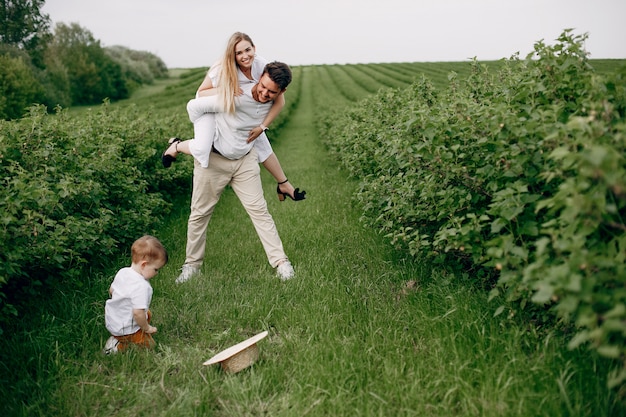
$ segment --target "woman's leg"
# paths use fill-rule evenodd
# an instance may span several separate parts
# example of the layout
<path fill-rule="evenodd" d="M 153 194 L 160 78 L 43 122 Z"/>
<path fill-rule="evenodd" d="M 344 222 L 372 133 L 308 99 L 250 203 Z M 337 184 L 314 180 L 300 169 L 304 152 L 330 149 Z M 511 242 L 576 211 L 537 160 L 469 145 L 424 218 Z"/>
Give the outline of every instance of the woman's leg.
<path fill-rule="evenodd" d="M 281 166 L 279 161 L 272 148 L 268 138 L 264 132 L 254 141 L 254 147 L 257 151 L 259 163 L 262 163 L 267 170 L 275 179 L 279 185 L 279 190 L 292 196 L 293 199 L 295 189 L 289 182 Z"/>
<path fill-rule="evenodd" d="M 295 189 L 291 183 L 288 180 L 285 174 L 275 153 L 273 153 L 262 162 L 262 164 L 267 170 L 276 180 L 278 184 L 278 189 L 283 193 L 288 194 L 294 199 L 294 195 Z"/>
<path fill-rule="evenodd" d="M 211 150 L 214 140 L 216 128 L 214 113 L 206 113 L 194 121 L 194 139 L 186 141 L 180 144 L 183 146 L 183 151 L 187 149 L 198 161 L 203 169 L 208 167 Z"/>
<path fill-rule="evenodd" d="M 184 141 L 176 141 L 172 142 L 164 154 L 169 155 L 174 158 L 180 153 L 191 155 L 198 160 L 203 168 L 207 168 L 212 145 L 214 140 L 215 130 L 215 118 L 214 114 L 219 108 L 217 100 L 217 96 L 208 96 L 190 100 L 187 106 L 188 115 L 194 126 L 194 138 Z"/>
<path fill-rule="evenodd" d="M 268 138 L 264 132 L 258 136 L 254 142 L 254 147 L 256 150 L 258 155 L 258 159 L 259 163 L 265 163 L 263 162 L 274 153 Z M 283 181 L 277 178 L 277 181 Z"/>
<path fill-rule="evenodd" d="M 294 200 L 299 200 L 304 199 L 305 191 L 299 192 L 299 189 L 295 189 L 293 185 L 289 182 L 275 153 L 274 153 L 268 138 L 264 132 L 255 140 L 254 147 L 258 155 L 258 160 L 276 180 L 278 184 L 277 191 L 280 198 L 284 199 L 284 195 L 289 195 Z"/>

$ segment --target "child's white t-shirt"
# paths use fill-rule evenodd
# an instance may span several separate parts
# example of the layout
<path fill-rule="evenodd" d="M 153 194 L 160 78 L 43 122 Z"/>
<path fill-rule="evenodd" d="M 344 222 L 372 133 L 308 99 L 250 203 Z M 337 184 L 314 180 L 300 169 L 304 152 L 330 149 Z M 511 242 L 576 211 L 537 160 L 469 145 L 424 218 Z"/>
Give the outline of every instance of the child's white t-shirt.
<path fill-rule="evenodd" d="M 133 309 L 143 309 L 147 311 L 149 308 L 153 292 L 151 285 L 143 276 L 129 267 L 125 267 L 118 271 L 111 285 L 112 294 L 111 298 L 106 301 L 105 310 L 105 321 L 106 327 L 111 334 L 115 336 L 120 336 L 133 334 L 141 328 L 135 321 L 133 317 Z"/>

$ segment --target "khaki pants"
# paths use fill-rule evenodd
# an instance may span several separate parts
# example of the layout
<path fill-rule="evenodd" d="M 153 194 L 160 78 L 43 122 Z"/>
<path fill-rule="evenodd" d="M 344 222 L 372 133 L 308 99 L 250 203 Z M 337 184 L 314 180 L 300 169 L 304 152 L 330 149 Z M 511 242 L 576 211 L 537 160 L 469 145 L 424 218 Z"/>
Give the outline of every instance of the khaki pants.
<path fill-rule="evenodd" d="M 195 267 L 201 267 L 204 258 L 206 245 L 206 231 L 212 214 L 217 203 L 226 186 L 230 184 L 251 219 L 263 246 L 270 265 L 274 268 L 282 261 L 287 259 L 273 219 L 268 210 L 263 193 L 256 150 L 254 148 L 250 153 L 238 160 L 230 160 L 216 153 L 211 154 L 208 168 L 202 168 L 198 162 L 194 162 L 193 186 L 191 204 L 191 211 L 188 223 L 186 255 L 185 264 Z"/>

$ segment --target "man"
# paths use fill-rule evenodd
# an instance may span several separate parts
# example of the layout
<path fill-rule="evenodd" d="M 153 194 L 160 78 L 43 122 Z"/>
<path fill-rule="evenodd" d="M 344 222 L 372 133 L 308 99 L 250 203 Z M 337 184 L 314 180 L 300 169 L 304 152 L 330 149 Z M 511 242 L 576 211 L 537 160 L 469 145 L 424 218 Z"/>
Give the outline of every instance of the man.
<path fill-rule="evenodd" d="M 235 98 L 235 113 L 219 112 L 215 114 L 216 133 L 213 144 L 213 153 L 210 158 L 208 168 L 203 168 L 195 161 L 191 207 L 191 211 L 188 223 L 186 258 L 180 276 L 176 279 L 177 283 L 185 282 L 199 272 L 204 256 L 206 244 L 206 230 L 213 211 L 225 187 L 230 184 L 250 217 L 264 248 L 269 262 L 283 281 L 293 277 L 294 270 L 285 253 L 273 219 L 269 213 L 263 193 L 257 156 L 253 141 L 248 143 L 248 134 L 254 128 L 260 126 L 272 105 L 274 99 L 284 92 L 292 79 L 291 71 L 286 64 L 277 62 L 267 64 L 257 84 L 242 85 L 243 94 Z M 213 117 L 194 107 L 194 99 L 187 105 L 191 118 Z"/>

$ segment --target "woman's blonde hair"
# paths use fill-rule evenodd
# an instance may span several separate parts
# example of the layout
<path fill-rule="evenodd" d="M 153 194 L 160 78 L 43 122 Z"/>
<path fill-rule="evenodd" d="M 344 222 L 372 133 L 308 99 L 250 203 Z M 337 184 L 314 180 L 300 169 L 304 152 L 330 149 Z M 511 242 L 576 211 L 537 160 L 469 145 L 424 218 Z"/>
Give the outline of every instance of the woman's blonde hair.
<path fill-rule="evenodd" d="M 235 49 L 238 43 L 245 40 L 249 42 L 255 48 L 253 41 L 247 34 L 240 32 L 235 32 L 230 38 L 227 45 L 226 50 L 221 63 L 219 82 L 219 93 L 221 101 L 226 112 L 231 113 L 235 113 L 235 96 L 239 89 L 238 70 L 235 53 Z"/>

